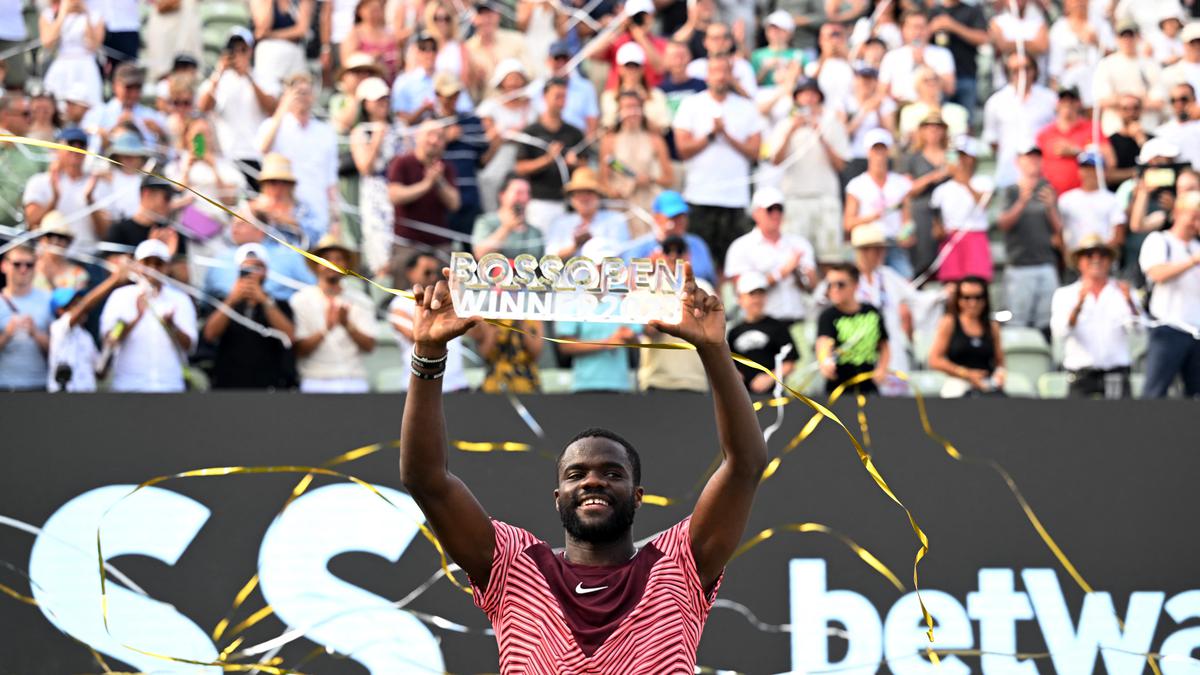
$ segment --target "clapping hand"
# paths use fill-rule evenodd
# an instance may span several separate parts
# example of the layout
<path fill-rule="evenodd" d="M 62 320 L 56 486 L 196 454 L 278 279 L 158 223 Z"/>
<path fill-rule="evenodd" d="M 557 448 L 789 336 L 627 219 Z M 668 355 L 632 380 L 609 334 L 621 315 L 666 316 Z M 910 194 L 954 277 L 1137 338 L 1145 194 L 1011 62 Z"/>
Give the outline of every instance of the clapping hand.
<path fill-rule="evenodd" d="M 686 278 L 682 294 L 682 315 L 678 324 L 671 324 L 656 320 L 649 322 L 652 327 L 664 333 L 684 340 L 699 348 L 718 346 L 725 343 L 726 335 L 726 319 L 724 309 L 719 297 L 708 293 L 697 286 L 691 264 L 686 265 Z"/>

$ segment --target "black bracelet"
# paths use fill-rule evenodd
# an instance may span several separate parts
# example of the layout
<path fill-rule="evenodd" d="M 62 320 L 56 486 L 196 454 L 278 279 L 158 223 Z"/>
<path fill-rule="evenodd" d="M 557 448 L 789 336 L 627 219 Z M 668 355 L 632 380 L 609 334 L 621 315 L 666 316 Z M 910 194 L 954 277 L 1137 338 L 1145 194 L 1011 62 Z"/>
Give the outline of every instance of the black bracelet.
<path fill-rule="evenodd" d="M 433 359 L 426 358 L 421 356 L 414 350 L 412 354 L 412 360 L 415 365 L 426 368 L 435 368 L 439 366 L 444 366 L 448 358 L 448 352 L 440 357 Z"/>
<path fill-rule="evenodd" d="M 427 380 L 436 380 L 442 378 L 445 371 L 444 368 L 431 373 L 425 372 L 418 368 L 415 363 L 410 366 L 411 373 L 420 379 Z"/>

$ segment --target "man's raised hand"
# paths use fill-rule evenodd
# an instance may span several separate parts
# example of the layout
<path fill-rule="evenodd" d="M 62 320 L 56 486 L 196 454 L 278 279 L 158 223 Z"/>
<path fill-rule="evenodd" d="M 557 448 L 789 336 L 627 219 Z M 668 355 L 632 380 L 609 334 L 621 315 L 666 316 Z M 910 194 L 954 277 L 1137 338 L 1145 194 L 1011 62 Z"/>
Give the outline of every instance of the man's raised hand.
<path fill-rule="evenodd" d="M 684 340 L 699 348 L 716 346 L 724 344 L 726 339 L 726 319 L 723 305 L 718 297 L 705 291 L 696 284 L 692 268 L 689 262 L 686 267 L 686 277 L 681 300 L 682 304 L 682 315 L 678 324 L 671 324 L 660 321 L 651 321 L 650 325 L 657 330 Z"/>
<path fill-rule="evenodd" d="M 439 281 L 432 286 L 415 285 L 413 289 L 415 305 L 413 316 L 413 335 L 415 344 L 423 348 L 422 356 L 438 355 L 445 350 L 445 345 L 451 340 L 464 334 L 482 320 L 478 317 L 462 318 L 455 312 L 446 281 Z M 443 267 L 443 275 L 448 277 L 449 269 Z"/>

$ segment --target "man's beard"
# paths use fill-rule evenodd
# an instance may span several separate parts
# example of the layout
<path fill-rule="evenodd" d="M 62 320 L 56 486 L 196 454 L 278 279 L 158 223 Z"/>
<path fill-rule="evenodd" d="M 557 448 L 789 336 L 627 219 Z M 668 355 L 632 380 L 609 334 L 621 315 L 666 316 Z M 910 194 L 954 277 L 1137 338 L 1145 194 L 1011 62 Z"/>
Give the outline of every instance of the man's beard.
<path fill-rule="evenodd" d="M 573 539 L 595 544 L 610 543 L 625 535 L 631 527 L 634 520 L 636 508 L 632 497 L 623 502 L 606 495 L 610 500 L 611 514 L 601 522 L 593 523 L 584 523 L 579 517 L 577 509 L 583 501 L 597 494 L 593 493 L 581 493 L 578 499 L 559 499 L 559 515 L 564 528 Z"/>

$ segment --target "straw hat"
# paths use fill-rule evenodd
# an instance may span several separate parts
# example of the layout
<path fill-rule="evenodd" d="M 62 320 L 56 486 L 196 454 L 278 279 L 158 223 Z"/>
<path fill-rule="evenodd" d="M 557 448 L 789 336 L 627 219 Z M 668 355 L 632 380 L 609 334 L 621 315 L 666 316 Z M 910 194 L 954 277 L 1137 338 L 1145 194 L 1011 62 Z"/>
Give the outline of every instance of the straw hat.
<path fill-rule="evenodd" d="M 310 248 L 309 253 L 324 258 L 329 251 L 334 250 L 342 251 L 348 258 L 348 263 L 347 267 L 350 269 L 357 269 L 359 262 L 357 252 L 341 241 L 341 239 L 331 234 L 327 233 L 320 238 L 317 243 Z M 311 267 L 315 268 L 319 265 L 315 262 L 307 259 L 306 260 Z"/>
<path fill-rule="evenodd" d="M 1089 233 L 1082 238 L 1071 252 L 1072 261 L 1077 261 L 1080 256 L 1085 253 L 1096 250 L 1101 250 L 1105 251 L 1111 256 L 1116 257 L 1116 251 L 1099 235 L 1095 233 Z"/>
<path fill-rule="evenodd" d="M 851 232 L 851 246 L 856 249 L 870 247 L 884 247 L 887 243 L 885 234 L 883 229 L 879 222 L 872 222 L 855 227 Z"/>
<path fill-rule="evenodd" d="M 363 52 L 355 52 L 346 59 L 338 73 L 338 78 L 350 71 L 364 71 L 376 77 L 382 77 L 384 74 L 383 68 L 379 65 L 374 56 Z"/>
<path fill-rule="evenodd" d="M 276 153 L 270 153 L 265 156 L 259 178 L 260 182 L 269 181 L 277 181 L 295 183 L 298 181 L 292 171 L 290 160 L 282 154 Z"/>
<path fill-rule="evenodd" d="M 38 229 L 42 236 L 55 235 L 65 237 L 71 240 L 75 239 L 76 235 L 67 222 L 65 216 L 57 210 L 49 210 L 43 217 Z"/>
<path fill-rule="evenodd" d="M 604 197 L 605 192 L 594 170 L 587 166 L 583 166 L 576 169 L 573 173 L 570 181 L 563 186 L 564 194 L 568 195 L 574 192 L 581 191 L 592 191 Z"/>

